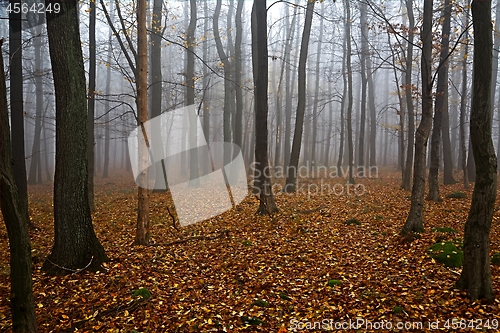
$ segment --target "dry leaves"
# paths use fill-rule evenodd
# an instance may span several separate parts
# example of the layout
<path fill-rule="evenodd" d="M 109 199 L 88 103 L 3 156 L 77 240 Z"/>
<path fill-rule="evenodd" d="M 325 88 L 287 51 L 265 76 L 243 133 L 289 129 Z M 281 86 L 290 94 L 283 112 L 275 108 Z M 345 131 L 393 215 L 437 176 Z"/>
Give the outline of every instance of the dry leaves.
<path fill-rule="evenodd" d="M 461 185 L 441 186 L 442 196 L 457 191 L 466 192 L 468 199 L 445 198 L 441 203 L 425 202 L 425 233 L 411 243 L 405 242 L 398 234 L 409 209 L 409 193 L 400 189 L 399 173 L 381 171 L 378 178 L 357 180 L 367 189 L 363 195 L 277 195 L 276 200 L 281 212 L 272 217 L 254 215 L 259 203 L 251 195 L 236 208 L 210 220 L 183 228 L 178 233 L 171 225 L 171 219 L 165 205 L 174 206 L 165 193 L 152 193 L 151 213 L 152 235 L 156 246 L 146 247 L 133 246 L 136 217 L 136 189 L 130 176 L 122 174 L 108 180 L 98 179 L 96 189 L 97 210 L 94 216 L 95 229 L 111 260 L 103 272 L 54 277 L 45 276 L 39 269 L 51 248 L 53 235 L 51 185 L 46 184 L 30 187 L 30 214 L 39 230 L 31 231 L 34 262 L 34 291 L 40 332 L 61 332 L 68 331 L 93 332 L 291 332 L 316 322 L 340 323 L 359 318 L 373 322 L 440 322 L 442 329 L 448 319 L 500 320 L 498 298 L 494 303 L 468 301 L 463 292 L 452 289 L 461 269 L 449 269 L 435 262 L 427 254 L 426 249 L 440 237 L 461 237 L 470 202 L 471 191 L 464 191 Z M 6 232 L 3 226 L 0 233 L 0 331 L 10 331 L 8 248 Z M 500 215 L 496 209 L 491 236 L 491 253 L 500 252 L 498 219 Z M 459 230 L 461 234 L 452 236 L 431 232 L 431 228 L 446 226 Z M 493 284 L 496 293 L 500 293 L 500 268 L 492 265 Z M 147 300 L 132 294 L 140 288 L 146 288 L 153 296 Z M 362 225 L 346 225 L 345 221 L 354 218 Z M 345 182 L 341 178 L 327 180 L 334 183 Z M 311 179 L 309 183 L 320 183 L 321 179 Z M 320 326 L 307 332 L 321 331 Z M 177 242 L 192 237 L 189 241 Z"/>

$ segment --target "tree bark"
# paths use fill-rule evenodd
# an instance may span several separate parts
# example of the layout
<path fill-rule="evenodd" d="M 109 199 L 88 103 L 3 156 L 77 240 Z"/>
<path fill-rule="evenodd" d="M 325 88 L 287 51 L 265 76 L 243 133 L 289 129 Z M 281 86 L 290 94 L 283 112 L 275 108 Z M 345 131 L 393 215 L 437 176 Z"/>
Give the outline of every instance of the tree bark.
<path fill-rule="evenodd" d="M 423 231 L 423 211 L 425 184 L 426 165 L 426 155 L 427 143 L 432 124 L 432 87 L 431 68 L 432 46 L 432 20 L 433 0 L 424 0 L 423 25 L 421 35 L 423 46 L 421 60 L 422 94 L 422 118 L 416 132 L 415 157 L 411 205 L 409 213 L 401 232 L 403 235 L 413 232 L 419 232 Z"/>
<path fill-rule="evenodd" d="M 354 184 L 353 167 L 354 153 L 352 125 L 353 94 L 352 79 L 351 54 L 351 17 L 350 0 L 345 1 L 346 19 L 346 36 L 347 44 L 346 61 L 348 85 L 348 94 L 347 117 L 347 131 L 348 159 L 348 164 L 349 174 L 348 183 Z"/>
<path fill-rule="evenodd" d="M 259 191 L 260 204 L 257 212 L 261 214 L 271 214 L 278 211 L 274 199 L 269 169 L 268 152 L 268 69 L 267 23 L 266 0 L 254 0 L 251 23 L 252 29 L 252 49 L 253 71 L 254 84 L 255 126 L 256 139 L 255 148 L 255 161 L 257 169 L 261 173 L 254 179 Z"/>
<path fill-rule="evenodd" d="M 460 134 L 461 165 L 463 173 L 463 180 L 464 188 L 469 189 L 469 182 L 467 166 L 467 153 L 466 138 L 465 127 L 466 119 L 467 87 L 468 81 L 467 68 L 468 46 L 468 32 L 466 32 L 463 38 L 465 42 L 464 51 L 462 58 L 462 83 L 461 92 L 460 115 L 460 120 L 459 124 L 460 128 Z M 468 9 L 466 9 L 465 18 L 465 26 L 469 26 L 469 18 Z"/>
<path fill-rule="evenodd" d="M 489 238 L 496 197 L 497 183 L 497 161 L 492 140 L 491 95 L 492 67 L 492 50 L 493 46 L 491 16 L 491 1 L 481 1 L 473 0 L 472 5 L 472 13 L 474 32 L 474 65 L 472 110 L 470 123 L 471 139 L 476 167 L 476 181 L 473 192 L 471 205 L 464 232 L 464 266 L 460 277 L 456 284 L 457 288 L 467 291 L 468 296 L 472 301 L 481 298 L 494 299 L 490 269 Z"/>
<path fill-rule="evenodd" d="M 8 114 L 7 96 L 4 69 L 3 54 L 0 52 L 0 205 L 9 240 L 10 254 L 10 278 L 11 282 L 10 305 L 12 314 L 13 332 L 32 333 L 37 332 L 37 325 L 36 321 L 32 288 L 32 273 L 31 250 L 28 228 L 28 222 L 21 206 L 17 188 L 15 182 L 13 173 L 11 144 Z M 0 42 L 0 51 L 2 46 L 3 42 Z"/>
<path fill-rule="evenodd" d="M 96 10 L 95 1 L 90 1 L 89 24 L 89 85 L 87 105 L 88 105 L 87 129 L 88 133 L 88 201 L 91 212 L 95 211 L 94 191 L 95 152 L 94 150 L 95 142 L 95 126 L 94 122 L 95 114 L 96 67 Z"/>
<path fill-rule="evenodd" d="M 148 57 L 147 53 L 148 47 L 146 24 L 146 0 L 138 0 L 137 5 L 137 22 L 138 26 L 137 47 L 138 52 L 137 67 L 137 97 L 138 119 L 138 125 L 140 126 L 148 120 L 148 99 L 147 97 Z M 140 245 L 149 245 L 150 241 L 149 195 L 149 189 L 138 186 L 138 212 L 135 244 Z M 139 148 L 140 170 L 143 170 L 138 177 L 140 184 L 147 184 L 148 174 L 147 166 L 148 154 L 148 148 L 143 141 Z"/>
<path fill-rule="evenodd" d="M 292 193 L 296 191 L 297 172 L 302 142 L 302 137 L 304 126 L 304 120 L 306 101 L 306 66 L 308 49 L 315 1 L 308 1 L 300 51 L 298 71 L 298 102 L 296 114 L 296 120 L 291 153 L 290 162 L 287 168 L 287 176 L 285 188 L 285 192 Z"/>
<path fill-rule="evenodd" d="M 442 129 L 443 115 L 448 105 L 447 101 L 448 97 L 448 63 L 447 59 L 449 50 L 449 38 L 451 27 L 450 23 L 451 13 L 451 9 L 450 0 L 444 0 L 444 5 L 442 15 L 444 19 L 442 27 L 440 58 L 440 67 L 438 71 L 437 84 L 437 89 L 435 103 L 435 109 L 433 127 L 431 141 L 430 160 L 431 160 L 429 172 L 429 192 L 427 198 L 430 200 L 438 202 L 443 200 L 440 196 L 438 178 L 440 158 L 441 134 Z"/>
<path fill-rule="evenodd" d="M 406 59 L 405 88 L 406 102 L 408 118 L 408 139 L 406 163 L 404 170 L 404 174 L 402 188 L 410 191 L 414 158 L 415 120 L 412 90 L 412 75 L 413 53 L 414 29 L 413 0 L 406 0 L 406 5 L 408 16 L 409 25 L 408 40 L 408 45 Z"/>
<path fill-rule="evenodd" d="M 92 270 L 101 270 L 101 264 L 108 259 L 94 232 L 88 203 L 87 134 L 87 108 L 85 76 L 79 30 L 78 17 L 78 5 L 77 0 L 60 2 L 61 9 L 59 13 L 47 13 L 47 28 L 49 40 L 49 46 L 54 82 L 56 101 L 56 164 L 54 182 L 54 218 L 55 234 L 53 248 L 42 268 L 50 274 L 67 274 L 85 269 Z"/>
<path fill-rule="evenodd" d="M 23 96 L 24 89 L 23 82 L 22 53 L 22 26 L 21 13 L 15 13 L 12 10 L 9 14 L 9 41 L 10 69 L 10 91 L 11 123 L 12 129 L 11 134 L 12 154 L 12 158 L 15 182 L 18 189 L 19 198 L 21 203 L 21 213 L 25 215 L 27 223 L 31 224 L 28 211 L 28 203 L 27 180 L 25 158 L 24 105 Z M 10 4 L 21 4 L 21 0 L 10 0 Z"/>

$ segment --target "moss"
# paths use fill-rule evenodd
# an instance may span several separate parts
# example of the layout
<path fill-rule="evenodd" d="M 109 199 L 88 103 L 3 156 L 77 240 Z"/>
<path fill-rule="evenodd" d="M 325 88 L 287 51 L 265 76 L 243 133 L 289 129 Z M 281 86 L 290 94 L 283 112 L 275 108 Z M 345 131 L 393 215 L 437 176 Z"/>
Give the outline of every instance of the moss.
<path fill-rule="evenodd" d="M 448 267 L 461 267 L 463 263 L 463 251 L 461 250 L 462 246 L 463 246 L 459 240 L 453 241 L 440 242 L 435 244 L 431 246 L 428 250 L 429 255 L 434 259 Z"/>
<path fill-rule="evenodd" d="M 342 281 L 334 279 L 330 279 L 329 281 L 328 279 L 327 285 L 330 287 L 335 287 L 337 285 L 341 285 L 342 283 Z"/>
<path fill-rule="evenodd" d="M 358 219 L 354 218 L 352 218 L 348 220 L 344 223 L 347 225 L 361 225 L 361 223 Z"/>
<path fill-rule="evenodd" d="M 252 246 L 252 244 L 249 240 L 245 240 L 241 243 L 245 246 Z"/>
<path fill-rule="evenodd" d="M 392 310 L 395 314 L 399 314 L 403 312 L 403 308 L 399 306 L 394 306 Z"/>
<path fill-rule="evenodd" d="M 244 325 L 251 325 L 256 326 L 261 324 L 264 322 L 260 319 L 255 317 L 249 316 L 240 316 L 241 320 Z"/>
<path fill-rule="evenodd" d="M 464 198 L 468 197 L 462 192 L 458 191 L 450 193 L 445 197 L 450 198 Z"/>
<path fill-rule="evenodd" d="M 268 307 L 269 305 L 270 304 L 266 301 L 261 299 L 256 299 L 258 300 L 254 300 L 253 305 L 261 307 Z"/>
<path fill-rule="evenodd" d="M 150 291 L 147 289 L 142 287 L 138 289 L 133 291 L 133 296 L 135 297 L 140 296 L 145 299 L 152 297 L 152 295 Z"/>
<path fill-rule="evenodd" d="M 493 255 L 491 259 L 491 264 L 496 265 L 500 265 L 500 252 L 498 252 L 494 254 Z"/>

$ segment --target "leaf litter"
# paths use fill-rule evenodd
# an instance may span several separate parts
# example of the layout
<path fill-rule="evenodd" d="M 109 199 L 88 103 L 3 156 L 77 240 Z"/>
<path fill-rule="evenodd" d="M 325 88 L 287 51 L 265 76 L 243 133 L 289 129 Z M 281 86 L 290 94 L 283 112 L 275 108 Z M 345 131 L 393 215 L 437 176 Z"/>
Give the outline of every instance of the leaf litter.
<path fill-rule="evenodd" d="M 212 219 L 176 230 L 167 207 L 172 211 L 174 206 L 167 193 L 151 193 L 151 230 L 153 246 L 143 247 L 134 245 L 137 203 L 136 188 L 129 175 L 123 173 L 109 179 L 96 179 L 96 211 L 93 215 L 94 228 L 110 259 L 101 272 L 73 274 L 62 277 L 45 276 L 40 269 L 51 248 L 53 239 L 52 185 L 48 183 L 29 187 L 30 215 L 37 229 L 30 231 L 34 266 L 33 274 L 35 303 L 40 332 L 289 332 L 298 325 L 323 321 L 344 322 L 361 318 L 374 322 L 430 322 L 438 320 L 442 324 L 454 318 L 468 320 L 500 320 L 499 300 L 470 302 L 464 293 L 453 288 L 462 268 L 447 268 L 430 257 L 427 249 L 438 241 L 461 238 L 473 190 L 464 190 L 461 184 L 441 186 L 443 203 L 425 202 L 424 213 L 425 232 L 410 242 L 398 235 L 409 210 L 408 192 L 400 189 L 399 173 L 386 171 L 375 178 L 356 179 L 366 187 L 364 195 L 306 194 L 275 193 L 280 213 L 270 216 L 255 215 L 259 202 L 251 195 L 235 208 Z M 0 293 L 0 332 L 11 331 L 8 241 L 5 228 L 0 229 Z M 493 219 L 491 235 L 491 253 L 500 252 L 498 223 L 500 216 L 497 208 Z M 500 294 L 500 268 L 492 265 L 493 286 L 496 294 Z M 430 230 L 443 227 L 452 228 L 458 233 L 439 233 Z M 467 195 L 464 199 L 445 198 L 458 190 Z M 354 219 L 361 223 L 348 225 L 344 222 Z M 321 179 L 307 179 L 309 183 L 320 183 Z M 342 177 L 327 181 L 340 182 Z"/>

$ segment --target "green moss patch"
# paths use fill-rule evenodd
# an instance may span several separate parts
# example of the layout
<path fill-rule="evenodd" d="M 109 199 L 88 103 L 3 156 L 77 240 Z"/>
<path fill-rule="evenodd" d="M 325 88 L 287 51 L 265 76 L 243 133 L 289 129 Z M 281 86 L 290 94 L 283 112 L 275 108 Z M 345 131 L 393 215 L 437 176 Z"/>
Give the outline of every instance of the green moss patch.
<path fill-rule="evenodd" d="M 448 267 L 461 267 L 463 263 L 463 257 L 464 257 L 462 249 L 463 246 L 460 241 L 454 240 L 456 241 L 445 241 L 437 243 L 431 246 L 428 250 L 429 255 L 434 259 Z"/>
<path fill-rule="evenodd" d="M 358 219 L 354 218 L 348 220 L 344 223 L 347 225 L 361 225 L 361 223 Z"/>
<path fill-rule="evenodd" d="M 462 192 L 458 191 L 450 193 L 445 197 L 450 198 L 465 198 L 468 196 Z"/>
<path fill-rule="evenodd" d="M 458 231 L 450 227 L 436 227 L 431 230 L 432 232 L 436 232 L 451 233 L 457 233 Z"/>

